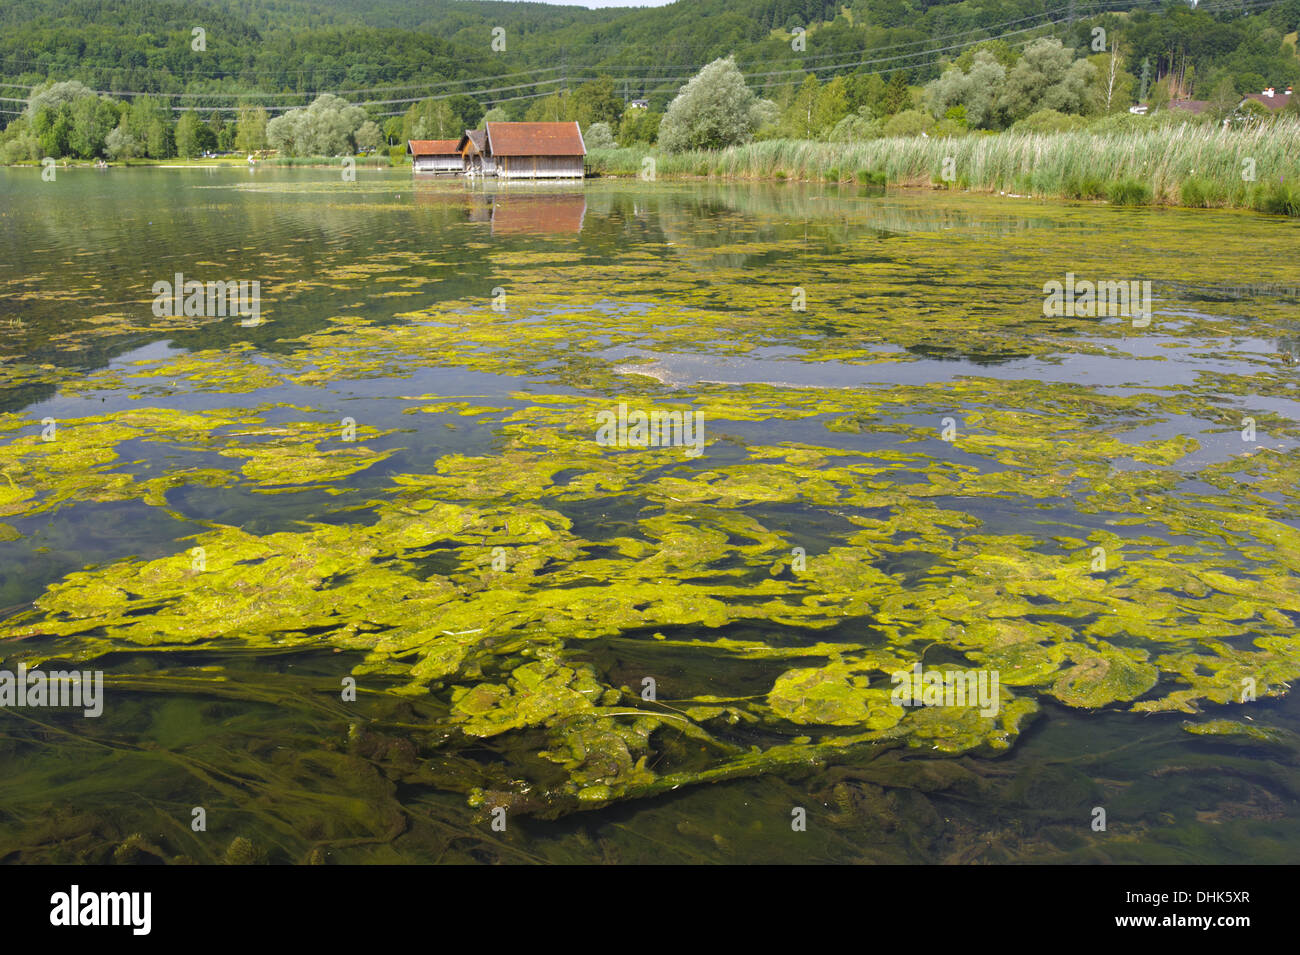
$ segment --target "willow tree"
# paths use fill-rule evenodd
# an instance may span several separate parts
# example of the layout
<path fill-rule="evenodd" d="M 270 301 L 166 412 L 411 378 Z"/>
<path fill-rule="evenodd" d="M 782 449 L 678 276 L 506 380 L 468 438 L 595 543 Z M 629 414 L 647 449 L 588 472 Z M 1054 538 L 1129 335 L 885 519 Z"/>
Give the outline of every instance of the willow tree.
<path fill-rule="evenodd" d="M 732 57 L 716 60 L 706 66 L 681 89 L 666 111 L 660 125 L 659 144 L 668 151 L 680 151 L 692 149 L 719 149 L 749 141 L 759 127 L 774 117 L 775 105 L 760 99 L 747 85 Z"/>
<path fill-rule="evenodd" d="M 997 128 L 1000 124 L 1000 118 L 996 105 L 1006 83 L 1006 69 L 991 52 L 979 51 L 971 59 L 969 69 L 964 71 L 959 64 L 953 66 L 925 87 L 926 104 L 936 119 L 944 118 L 951 109 L 964 108 L 967 125 L 971 128 Z"/>
<path fill-rule="evenodd" d="M 333 94 L 322 94 L 307 107 L 291 110 L 271 120 L 266 127 L 268 141 L 271 146 L 290 156 L 333 156 L 349 154 L 355 151 L 357 131 L 367 119 L 365 111 Z"/>
<path fill-rule="evenodd" d="M 1026 47 L 1020 60 L 1008 71 L 998 106 L 1011 120 L 1018 120 L 1042 109 L 1051 109 L 1065 113 L 1083 113 L 1087 110 L 1090 89 L 1097 71 L 1093 65 L 1085 60 L 1076 60 L 1072 50 L 1064 47 L 1059 39 L 1045 37 L 1034 41 Z"/>

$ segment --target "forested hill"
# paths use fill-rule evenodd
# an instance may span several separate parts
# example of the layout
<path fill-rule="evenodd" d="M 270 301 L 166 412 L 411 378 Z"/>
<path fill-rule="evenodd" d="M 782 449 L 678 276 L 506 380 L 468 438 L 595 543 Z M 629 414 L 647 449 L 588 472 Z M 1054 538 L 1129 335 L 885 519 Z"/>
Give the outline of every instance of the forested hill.
<path fill-rule="evenodd" d="M 1070 0 L 857 0 L 841 7 L 832 0 L 681 0 L 659 8 L 590 10 L 578 7 L 482 0 L 379 0 L 365 5 L 349 0 L 0 0 L 0 71 L 11 77 L 30 68 L 68 75 L 73 70 L 91 71 L 144 65 L 172 46 L 188 52 L 191 28 L 201 25 L 208 33 L 210 52 L 237 52 L 247 61 L 279 55 L 291 39 L 321 51 L 318 34 L 333 38 L 345 33 L 378 50 L 391 41 L 395 30 L 414 32 L 454 43 L 468 55 L 489 51 L 493 27 L 506 30 L 506 52 L 496 58 L 518 65 L 698 65 L 731 52 L 743 59 L 759 59 L 785 45 L 766 48 L 772 31 L 800 26 L 820 30 L 817 42 L 820 53 L 862 49 L 885 36 L 903 34 L 913 40 L 990 27 L 1066 8 Z M 1110 7 L 1132 6 L 1133 0 L 1116 0 Z"/>
<path fill-rule="evenodd" d="M 1146 0 L 877 0 L 681 0 L 661 8 L 590 10 L 567 6 L 470 0 L 310 0 L 0 0 L 0 80 L 26 88 L 50 80 L 80 79 L 94 89 L 126 92 L 365 91 L 396 84 L 476 79 L 510 87 L 522 71 L 552 70 L 549 75 L 578 83 L 597 75 L 612 76 L 624 92 L 668 95 L 689 71 L 718 56 L 734 54 L 747 74 L 769 71 L 814 71 L 823 81 L 840 72 L 901 73 L 913 85 L 936 77 L 945 63 L 979 40 L 1004 35 L 1011 45 L 1031 37 L 1030 28 L 1047 24 L 1081 54 L 1086 54 L 1090 28 L 1106 10 L 1122 17 L 1131 68 L 1149 58 L 1154 80 L 1169 70 L 1191 68 L 1198 79 L 1215 72 L 1230 75 L 1241 89 L 1288 82 L 1295 56 L 1281 40 L 1300 27 L 1300 0 L 1203 0 L 1195 11 L 1183 3 Z M 807 27 L 807 51 L 792 51 L 790 30 Z M 196 54 L 191 48 L 193 27 L 206 30 L 206 50 Z M 503 28 L 506 50 L 492 50 L 492 31 Z"/>

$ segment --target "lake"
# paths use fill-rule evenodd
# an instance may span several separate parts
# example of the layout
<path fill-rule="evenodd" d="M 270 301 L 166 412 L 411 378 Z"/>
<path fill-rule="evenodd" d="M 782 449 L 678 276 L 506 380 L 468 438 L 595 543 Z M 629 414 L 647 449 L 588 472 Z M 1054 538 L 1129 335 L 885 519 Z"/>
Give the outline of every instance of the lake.
<path fill-rule="evenodd" d="M 580 185 L 415 180 L 404 170 L 196 169 L 0 170 L 0 723 L 0 858 L 9 862 L 1294 862 L 1300 843 L 1300 712 L 1290 685 L 1300 674 L 1300 374 L 1300 222 L 1238 212 L 1146 209 L 830 185 L 590 180 Z M 19 694 L 34 672 L 101 677 L 100 713 Z M 256 299 L 211 297 L 209 283 L 243 283 Z"/>

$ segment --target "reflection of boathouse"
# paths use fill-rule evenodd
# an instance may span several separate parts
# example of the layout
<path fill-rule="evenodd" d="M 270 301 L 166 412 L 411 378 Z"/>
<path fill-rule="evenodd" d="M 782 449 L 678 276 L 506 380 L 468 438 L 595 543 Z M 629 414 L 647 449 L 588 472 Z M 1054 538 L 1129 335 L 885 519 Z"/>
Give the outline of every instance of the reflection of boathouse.
<path fill-rule="evenodd" d="M 574 122 L 487 122 L 483 130 L 467 130 L 457 144 L 464 172 L 472 176 L 493 176 L 510 179 L 582 179 L 584 174 L 585 145 L 578 124 Z"/>
<path fill-rule="evenodd" d="M 581 193 L 546 195 L 488 195 L 491 206 L 491 230 L 493 235 L 543 233 L 580 233 L 586 211 L 586 197 Z"/>
<path fill-rule="evenodd" d="M 407 146 L 407 153 L 412 155 L 413 172 L 461 173 L 463 166 L 457 140 L 409 140 Z"/>
<path fill-rule="evenodd" d="M 425 207 L 443 223 L 459 222 L 488 225 L 493 236 L 558 233 L 578 234 L 582 230 L 587 209 L 587 198 L 582 191 L 556 191 L 556 186 L 494 184 L 485 189 L 468 181 L 460 188 L 424 179 L 415 184 L 414 198 L 416 203 Z"/>

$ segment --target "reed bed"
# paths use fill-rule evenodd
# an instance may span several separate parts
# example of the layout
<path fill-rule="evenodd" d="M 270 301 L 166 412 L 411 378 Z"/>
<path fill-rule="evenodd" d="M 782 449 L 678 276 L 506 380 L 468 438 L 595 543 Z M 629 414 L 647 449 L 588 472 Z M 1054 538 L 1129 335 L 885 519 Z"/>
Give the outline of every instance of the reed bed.
<path fill-rule="evenodd" d="M 806 181 L 871 182 L 882 176 L 891 185 L 909 186 L 929 185 L 1023 195 L 1110 200 L 1126 204 L 1152 203 L 1206 207 L 1235 207 L 1300 216 L 1300 121 L 1281 118 L 1252 128 L 1230 129 L 1206 125 L 1172 125 L 1137 131 L 1091 132 L 1087 130 L 1048 134 L 1010 132 L 949 138 L 887 138 L 854 143 L 769 140 L 721 150 L 665 154 L 644 148 L 594 150 L 588 160 L 598 172 L 613 175 L 642 175 L 646 156 L 655 158 L 655 176 Z M 944 182 L 945 161 L 950 159 L 955 181 Z"/>

